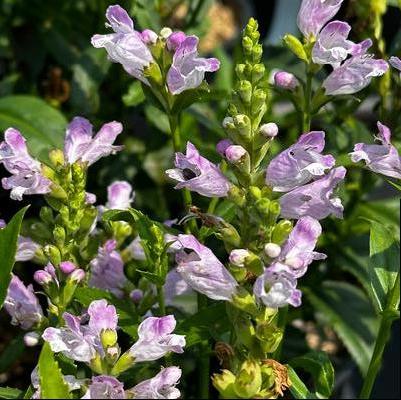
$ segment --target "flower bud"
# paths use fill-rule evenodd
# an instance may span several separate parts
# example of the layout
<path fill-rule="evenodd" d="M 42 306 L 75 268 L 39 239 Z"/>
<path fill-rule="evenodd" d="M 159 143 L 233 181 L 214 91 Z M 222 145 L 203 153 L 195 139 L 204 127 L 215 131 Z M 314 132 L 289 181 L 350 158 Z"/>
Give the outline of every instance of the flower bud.
<path fill-rule="evenodd" d="M 261 369 L 257 361 L 253 360 L 245 360 L 242 364 L 238 374 L 237 373 L 236 380 L 234 386 L 235 393 L 242 398 L 254 398 L 261 388 L 262 382 L 262 378 Z"/>
<path fill-rule="evenodd" d="M 252 99 L 252 104 L 251 111 L 253 115 L 254 115 L 258 114 L 260 110 L 264 107 L 265 107 L 266 98 L 267 96 L 265 91 L 261 89 L 257 89 L 253 92 Z"/>
<path fill-rule="evenodd" d="M 303 46 L 301 42 L 294 36 L 290 34 L 286 34 L 283 38 L 284 43 L 298 58 L 307 62 L 308 62 L 308 58 Z"/>
<path fill-rule="evenodd" d="M 279 256 L 281 252 L 281 247 L 275 243 L 266 243 L 264 247 L 264 251 L 267 256 L 271 258 L 275 258 Z"/>
<path fill-rule="evenodd" d="M 49 152 L 49 158 L 53 166 L 57 167 L 63 165 L 64 165 L 65 160 L 64 159 L 64 155 L 62 150 L 58 149 L 54 149 Z"/>
<path fill-rule="evenodd" d="M 79 283 L 85 278 L 85 274 L 84 270 L 80 269 L 75 269 L 69 276 L 69 280 L 74 283 L 78 284 Z"/>
<path fill-rule="evenodd" d="M 64 246 L 66 237 L 66 233 L 64 228 L 62 226 L 56 225 L 53 230 L 53 234 L 56 244 L 60 247 Z"/>
<path fill-rule="evenodd" d="M 143 296 L 143 291 L 139 289 L 135 289 L 131 291 L 129 297 L 130 295 L 131 300 L 136 304 L 137 304 L 142 300 Z"/>
<path fill-rule="evenodd" d="M 243 114 L 238 114 L 232 119 L 234 120 L 234 124 L 241 136 L 248 138 L 251 136 L 251 122 L 248 116 Z"/>
<path fill-rule="evenodd" d="M 265 73 L 265 66 L 262 64 L 255 64 L 252 69 L 252 81 L 256 83 L 257 82 L 261 79 L 262 79 Z"/>
<path fill-rule="evenodd" d="M 71 273 L 77 268 L 72 262 L 68 261 L 65 261 L 60 263 L 59 267 L 62 272 L 67 275 Z"/>
<path fill-rule="evenodd" d="M 219 374 L 215 373 L 212 377 L 212 383 L 222 397 L 228 399 L 237 397 L 234 389 L 234 385 L 236 377 L 231 371 L 225 369 Z"/>
<path fill-rule="evenodd" d="M 163 80 L 162 73 L 160 69 L 159 65 L 153 62 L 148 65 L 148 66 L 144 68 L 143 72 L 145 77 L 147 78 L 153 83 L 159 86 L 163 84 Z"/>
<path fill-rule="evenodd" d="M 281 208 L 279 202 L 274 200 L 275 201 L 271 201 L 269 207 L 269 217 L 271 224 L 274 223 L 280 214 L 280 210 Z"/>
<path fill-rule="evenodd" d="M 145 44 L 153 44 L 157 42 L 158 36 L 155 32 L 149 29 L 146 29 L 141 32 L 141 36 L 142 40 Z"/>
<path fill-rule="evenodd" d="M 252 96 L 252 86 L 250 82 L 246 80 L 242 80 L 239 84 L 238 93 L 243 103 L 248 104 L 250 104 Z"/>
<path fill-rule="evenodd" d="M 225 155 L 228 161 L 231 163 L 235 164 L 241 161 L 241 159 L 245 157 L 248 153 L 247 152 L 242 146 L 238 145 L 231 145 L 226 148 Z"/>
<path fill-rule="evenodd" d="M 166 42 L 168 50 L 173 51 L 175 51 L 179 46 L 186 38 L 186 34 L 185 33 L 181 31 L 179 31 L 171 33 L 167 39 L 167 42 Z"/>
<path fill-rule="evenodd" d="M 28 347 L 32 347 L 36 346 L 39 342 L 40 338 L 40 335 L 36 332 L 29 332 L 25 334 L 23 340 L 24 340 L 24 344 Z"/>
<path fill-rule="evenodd" d="M 270 122 L 272 123 L 268 123 L 264 124 L 261 126 L 259 131 L 261 134 L 262 135 L 267 138 L 274 138 L 278 133 L 278 126 L 274 123 Z"/>
<path fill-rule="evenodd" d="M 262 349 L 266 353 L 273 353 L 278 347 L 281 342 L 283 335 L 283 331 L 275 326 L 267 322 L 263 322 L 258 324 L 256 328 L 256 337 L 260 340 Z"/>
<path fill-rule="evenodd" d="M 61 261 L 61 255 L 59 250 L 56 246 L 52 245 L 46 245 L 44 248 L 44 252 L 45 254 L 48 258 L 50 262 L 51 263 L 55 266 L 59 265 Z"/>
<path fill-rule="evenodd" d="M 284 71 L 280 71 L 275 73 L 274 78 L 274 82 L 277 87 L 284 89 L 293 91 L 299 84 L 299 82 L 296 77 L 292 74 Z"/>
<path fill-rule="evenodd" d="M 242 40 L 242 45 L 244 52 L 245 55 L 248 56 L 252 54 L 253 43 L 252 39 L 246 36 L 244 36 Z"/>
<path fill-rule="evenodd" d="M 33 277 L 36 282 L 42 286 L 47 285 L 53 280 L 52 276 L 46 271 L 42 270 L 36 270 Z"/>
<path fill-rule="evenodd" d="M 163 39 L 166 39 L 173 33 L 171 29 L 167 27 L 163 27 L 165 28 L 162 28 L 159 34 Z"/>
<path fill-rule="evenodd" d="M 235 68 L 235 71 L 237 75 L 238 79 L 243 80 L 245 76 L 246 65 L 244 64 L 237 64 Z"/>
<path fill-rule="evenodd" d="M 258 44 L 254 46 L 252 50 L 252 61 L 255 63 L 259 63 L 261 59 L 263 52 L 263 48 L 261 44 Z"/>
<path fill-rule="evenodd" d="M 115 330 L 109 329 L 105 329 L 104 331 L 103 329 L 100 335 L 101 341 L 103 347 L 106 348 L 114 346 L 117 342 L 117 334 Z"/>
<path fill-rule="evenodd" d="M 227 139 L 223 139 L 218 142 L 216 146 L 216 150 L 221 156 L 225 157 L 225 152 L 227 148 L 233 144 L 233 143 L 231 140 Z M 224 118 L 226 119 L 228 118 L 232 120 L 232 118 L 228 117 Z M 224 125 L 224 120 L 223 123 Z"/>
<path fill-rule="evenodd" d="M 244 264 L 246 259 L 249 255 L 250 254 L 248 250 L 244 249 L 235 249 L 230 252 L 229 259 L 230 263 L 238 267 L 244 267 Z"/>
<path fill-rule="evenodd" d="M 111 371 L 111 375 L 113 376 L 117 376 L 128 369 L 134 364 L 135 360 L 135 358 L 131 355 L 129 351 L 128 351 L 122 355 L 118 360 L 113 367 Z"/>
<path fill-rule="evenodd" d="M 284 242 L 284 241 L 288 236 L 292 229 L 292 223 L 288 220 L 282 220 L 277 223 L 272 232 L 272 241 L 275 243 L 280 244 Z"/>
<path fill-rule="evenodd" d="M 260 188 L 256 186 L 250 186 L 249 189 L 249 193 L 252 197 L 255 200 L 259 200 L 262 196 L 262 192 Z"/>
<path fill-rule="evenodd" d="M 256 202 L 256 206 L 257 210 L 263 217 L 267 217 L 269 214 L 270 200 L 267 198 L 261 198 Z"/>

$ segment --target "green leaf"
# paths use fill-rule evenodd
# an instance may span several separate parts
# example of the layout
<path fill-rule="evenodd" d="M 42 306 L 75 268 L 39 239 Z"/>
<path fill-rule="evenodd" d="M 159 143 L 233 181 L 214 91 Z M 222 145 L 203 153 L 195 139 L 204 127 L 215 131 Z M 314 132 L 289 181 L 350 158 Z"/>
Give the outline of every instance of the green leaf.
<path fill-rule="evenodd" d="M 5 371 L 14 363 L 23 352 L 25 348 L 25 345 L 23 339 L 25 333 L 20 333 L 9 343 L 7 345 L 0 355 L 0 373 Z"/>
<path fill-rule="evenodd" d="M 0 130 L 4 130 L 9 127 L 13 127 L 20 130 L 23 135 L 27 140 L 28 146 L 32 155 L 46 162 L 48 151 L 54 148 L 62 148 L 63 141 L 67 122 L 64 116 L 57 110 L 49 105 L 44 101 L 34 96 L 20 95 L 15 95 L 0 98 Z"/>
<path fill-rule="evenodd" d="M 138 81 L 134 81 L 129 87 L 127 93 L 123 95 L 122 99 L 124 104 L 128 107 L 132 106 L 136 106 L 142 103 L 145 99 L 145 95 L 142 89 L 142 84 Z"/>
<path fill-rule="evenodd" d="M 366 373 L 370 360 L 378 327 L 378 321 L 371 303 L 362 290 L 354 286 L 344 282 L 334 281 L 326 281 L 319 287 L 314 288 L 302 287 L 306 297 L 315 308 L 318 313 L 318 317 L 324 322 L 330 325 L 341 339 L 361 371 L 363 376 Z"/>
<path fill-rule="evenodd" d="M 314 398 L 311 396 L 313 396 L 309 391 L 306 386 L 299 377 L 290 365 L 286 365 L 288 372 L 289 379 L 291 383 L 291 385 L 289 389 L 291 393 L 294 397 L 296 399 L 307 399 Z"/>
<path fill-rule="evenodd" d="M 395 283 L 397 273 L 400 267 L 400 248 L 393 235 L 385 226 L 380 223 L 375 221 L 371 221 L 370 240 L 370 248 L 369 271 L 372 289 L 377 306 L 380 311 L 383 311 L 386 305 L 388 295 Z"/>
<path fill-rule="evenodd" d="M 2 308 L 7 292 L 8 287 L 11 279 L 11 274 L 15 261 L 15 256 L 17 248 L 17 242 L 23 218 L 28 206 L 27 206 L 14 215 L 14 216 L 4 229 L 0 229 L 0 258 L 1 262 L 0 275 L 0 309 Z"/>
<path fill-rule="evenodd" d="M 92 301 L 96 300 L 105 299 L 111 304 L 115 305 L 119 318 L 119 325 L 124 332 L 136 339 L 137 337 L 138 316 L 135 311 L 131 306 L 131 303 L 117 298 L 111 293 L 107 291 L 96 288 L 86 288 L 78 287 L 74 294 L 74 298 L 85 307 L 88 307 Z"/>
<path fill-rule="evenodd" d="M 295 358 L 289 362 L 294 368 L 298 367 L 303 369 L 310 373 L 313 377 L 315 387 L 315 391 L 326 398 L 329 398 L 332 392 L 334 385 L 334 369 L 327 354 L 322 351 L 313 351 L 301 356 Z"/>
<path fill-rule="evenodd" d="M 180 334 L 186 334 L 186 348 L 190 347 L 198 343 L 202 342 L 211 338 L 218 339 L 220 338 L 221 334 L 229 330 L 230 324 L 226 313 L 224 304 L 217 304 L 210 306 L 189 317 L 180 323 L 178 325 L 175 333 Z"/>
<path fill-rule="evenodd" d="M 19 399 L 23 397 L 24 392 L 20 390 L 15 388 L 5 387 L 0 387 L 0 399 Z"/>
<path fill-rule="evenodd" d="M 67 384 L 64 380 L 63 376 L 49 344 L 45 342 L 39 357 L 38 370 L 41 392 L 41 398 L 46 399 L 67 399 L 71 398 Z"/>

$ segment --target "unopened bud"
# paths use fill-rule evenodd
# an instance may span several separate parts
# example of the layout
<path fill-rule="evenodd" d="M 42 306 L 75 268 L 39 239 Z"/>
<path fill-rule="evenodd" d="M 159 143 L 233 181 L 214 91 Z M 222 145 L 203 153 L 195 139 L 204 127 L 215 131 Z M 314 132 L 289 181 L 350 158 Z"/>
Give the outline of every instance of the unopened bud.
<path fill-rule="evenodd" d="M 143 291 L 140 289 L 135 289 L 131 291 L 129 296 L 134 303 L 137 304 L 142 300 L 143 296 Z"/>
<path fill-rule="evenodd" d="M 172 33 L 172 30 L 170 28 L 166 27 L 165 27 L 163 28 L 162 28 L 159 34 L 163 39 L 167 39 Z"/>
<path fill-rule="evenodd" d="M 255 64 L 252 69 L 252 80 L 253 82 L 257 82 L 261 79 L 262 79 L 265 73 L 265 66 L 262 64 Z"/>
<path fill-rule="evenodd" d="M 299 82 L 295 76 L 291 73 L 290 73 L 283 71 L 278 71 L 274 76 L 274 82 L 277 87 L 288 90 L 294 90 L 299 84 Z"/>
<path fill-rule="evenodd" d="M 240 160 L 248 154 L 247 152 L 242 146 L 238 145 L 232 145 L 226 148 L 225 155 L 227 159 L 230 163 L 235 163 L 233 164 L 240 162 Z"/>
<path fill-rule="evenodd" d="M 262 349 L 266 353 L 271 353 L 275 351 L 278 347 L 282 339 L 283 335 L 283 331 L 275 326 L 267 322 L 263 322 L 258 324 L 256 328 L 256 336 L 261 342 Z"/>
<path fill-rule="evenodd" d="M 62 226 L 56 225 L 53 230 L 53 234 L 55 241 L 55 242 L 59 247 L 63 247 L 65 242 L 66 237 L 66 233 L 64 228 Z"/>
<path fill-rule="evenodd" d="M 162 85 L 163 81 L 162 73 L 160 69 L 159 65 L 153 62 L 148 65 L 148 66 L 144 68 L 143 72 L 145 77 L 149 79 L 149 80 L 157 85 Z"/>
<path fill-rule="evenodd" d="M 49 284 L 53 279 L 51 275 L 46 271 L 42 270 L 36 270 L 33 277 L 36 282 L 42 286 Z"/>
<path fill-rule="evenodd" d="M 216 150 L 221 156 L 225 157 L 225 152 L 227 148 L 233 144 L 233 143 L 231 140 L 227 139 L 223 139 L 218 142 L 216 146 Z M 231 119 L 232 121 L 232 118 Z"/>
<path fill-rule="evenodd" d="M 308 58 L 303 45 L 302 44 L 299 39 L 298 39 L 294 36 L 290 34 L 286 34 L 283 38 L 284 43 L 298 58 L 308 62 Z"/>
<path fill-rule="evenodd" d="M 102 331 L 100 335 L 101 341 L 103 347 L 106 348 L 113 346 L 117 343 L 117 334 L 115 330 L 110 329 L 106 329 Z"/>
<path fill-rule="evenodd" d="M 248 104 L 251 102 L 252 94 L 252 86 L 250 82 L 246 80 L 242 80 L 239 84 L 238 93 L 243 103 Z"/>
<path fill-rule="evenodd" d="M 52 245 L 46 245 L 44 248 L 44 252 L 45 254 L 48 258 L 51 263 L 55 266 L 59 265 L 61 261 L 61 255 L 59 250 L 56 246 Z"/>
<path fill-rule="evenodd" d="M 251 55 L 252 53 L 253 43 L 252 39 L 246 36 L 242 38 L 242 45 L 244 52 L 245 55 Z"/>
<path fill-rule="evenodd" d="M 260 188 L 256 186 L 250 186 L 249 189 L 249 193 L 252 197 L 255 200 L 259 200 L 262 196 L 262 192 Z"/>
<path fill-rule="evenodd" d="M 69 279 L 73 282 L 78 284 L 79 283 L 85 278 L 85 271 L 81 269 L 76 269 L 69 275 Z"/>
<path fill-rule="evenodd" d="M 59 267 L 62 272 L 67 275 L 71 273 L 77 268 L 72 262 L 68 261 L 63 261 L 65 262 L 61 262 Z"/>
<path fill-rule="evenodd" d="M 24 344 L 28 347 L 32 347 L 37 345 L 38 344 L 40 339 L 40 335 L 36 332 L 29 332 L 25 334 L 23 340 L 24 340 Z"/>
<path fill-rule="evenodd" d="M 64 165 L 64 156 L 63 151 L 59 149 L 54 149 L 56 150 L 51 150 L 49 153 L 49 158 L 53 166 L 58 167 L 56 166 Z"/>
<path fill-rule="evenodd" d="M 253 92 L 252 99 L 252 104 L 251 111 L 253 115 L 254 115 L 258 114 L 261 109 L 265 106 L 267 96 L 265 91 L 261 89 L 258 89 Z"/>
<path fill-rule="evenodd" d="M 238 267 L 244 267 L 244 264 L 246 259 L 249 255 L 250 254 L 248 250 L 244 249 L 235 249 L 230 252 L 229 259 L 230 263 Z"/>
<path fill-rule="evenodd" d="M 158 36 L 155 32 L 149 29 L 145 29 L 145 30 L 141 32 L 141 36 L 142 40 L 145 44 L 152 44 L 156 43 Z"/>
<path fill-rule="evenodd" d="M 263 52 L 263 48 L 261 44 L 258 44 L 254 46 L 252 50 L 252 60 L 255 64 L 256 63 L 260 62 Z"/>
<path fill-rule="evenodd" d="M 275 258 L 279 256 L 281 252 L 281 247 L 275 243 L 266 243 L 264 247 L 264 251 L 267 256 L 271 258 Z"/>
<path fill-rule="evenodd" d="M 272 240 L 274 243 L 281 244 L 288 236 L 292 229 L 292 223 L 288 220 L 280 220 L 276 225 L 273 230 L 272 235 Z"/>
<path fill-rule="evenodd" d="M 250 314 L 251 315 L 256 316 L 258 313 L 258 308 L 255 302 L 255 301 L 254 297 L 245 289 L 246 288 L 240 287 L 235 294 L 232 299 L 232 304 L 239 309 L 244 311 Z"/>
<path fill-rule="evenodd" d="M 269 138 L 274 138 L 278 133 L 278 126 L 274 123 L 270 122 L 272 123 L 268 123 L 264 124 L 261 126 L 259 131 L 264 137 Z"/>

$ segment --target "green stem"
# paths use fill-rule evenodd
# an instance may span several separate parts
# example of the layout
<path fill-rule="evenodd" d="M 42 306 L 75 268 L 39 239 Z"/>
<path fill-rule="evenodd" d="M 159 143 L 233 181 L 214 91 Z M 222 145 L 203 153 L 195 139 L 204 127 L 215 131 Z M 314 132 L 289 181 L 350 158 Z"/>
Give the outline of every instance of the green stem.
<path fill-rule="evenodd" d="M 200 354 L 199 367 L 199 399 L 209 399 L 209 390 L 210 368 L 210 362 L 209 358 L 210 348 L 208 341 L 206 340 L 201 343 L 199 347 Z M 198 312 L 203 309 L 207 307 L 207 298 L 198 292 L 197 296 Z"/>
<path fill-rule="evenodd" d="M 164 293 L 163 286 L 159 285 L 157 287 L 157 294 L 159 307 L 159 311 L 161 316 L 165 316 L 166 314 L 165 301 L 164 297 Z"/>
<path fill-rule="evenodd" d="M 303 123 L 302 127 L 303 129 L 303 133 L 308 132 L 310 131 L 311 119 L 311 106 L 312 84 L 312 74 L 308 69 L 308 65 L 307 67 L 306 66 L 307 70 L 306 76 L 307 74 L 306 84 L 304 94 L 304 100 L 303 119 Z"/>
<path fill-rule="evenodd" d="M 395 315 L 398 306 L 400 293 L 400 272 L 398 272 L 394 286 L 389 296 L 389 299 L 380 319 L 380 326 L 374 349 L 372 356 L 359 398 L 362 399 L 369 399 L 378 373 L 381 366 L 383 353 L 386 345 L 390 337 L 392 323 L 397 318 Z"/>
<path fill-rule="evenodd" d="M 285 329 L 287 321 L 288 310 L 288 306 L 279 309 L 277 319 L 277 327 L 283 331 L 283 336 L 284 338 Z M 283 341 L 284 340 L 282 340 L 276 350 L 273 354 L 272 357 L 274 360 L 278 360 L 280 358 Z"/>

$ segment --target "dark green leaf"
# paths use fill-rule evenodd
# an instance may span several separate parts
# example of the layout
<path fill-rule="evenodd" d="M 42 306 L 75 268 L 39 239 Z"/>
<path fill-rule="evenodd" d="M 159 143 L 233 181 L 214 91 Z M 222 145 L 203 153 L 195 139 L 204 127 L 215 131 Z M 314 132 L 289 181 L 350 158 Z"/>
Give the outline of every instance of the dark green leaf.
<path fill-rule="evenodd" d="M 41 392 L 41 398 L 46 399 L 71 399 L 67 383 L 64 380 L 63 376 L 49 344 L 45 342 L 39 357 L 38 370 Z"/>
<path fill-rule="evenodd" d="M 351 355 L 359 367 L 363 375 L 366 373 L 370 360 L 378 327 L 378 322 L 376 318 L 374 310 L 370 302 L 362 290 L 354 286 L 344 282 L 330 281 L 326 281 L 320 287 L 312 288 L 302 287 L 306 297 L 315 308 L 320 318 L 331 326 L 342 340 Z"/>
<path fill-rule="evenodd" d="M 19 399 L 23 397 L 24 392 L 20 390 L 15 388 L 5 387 L 0 387 L 0 399 Z"/>
<path fill-rule="evenodd" d="M 17 241 L 24 215 L 28 207 L 26 207 L 17 212 L 5 228 L 0 229 L 0 258 L 1 262 L 0 275 L 0 309 L 2 308 L 7 292 L 8 287 L 11 279 L 11 274 L 15 261 L 15 256 L 17 248 Z"/>
<path fill-rule="evenodd" d="M 9 343 L 7 345 L 3 351 L 0 356 L 0 373 L 5 371 L 16 361 L 23 352 L 25 348 L 25 345 L 23 340 L 24 334 L 20 333 Z"/>
<path fill-rule="evenodd" d="M 23 135 L 27 140 L 28 146 L 32 155 L 43 160 L 47 160 L 47 154 L 50 149 L 57 148 L 62 148 L 63 141 L 67 122 L 65 118 L 59 111 L 52 107 L 42 100 L 33 96 L 17 95 L 0 98 L 0 130 L 4 130 L 10 127 L 14 127 L 20 130 Z"/>
<path fill-rule="evenodd" d="M 313 398 L 305 385 L 296 373 L 291 367 L 292 366 L 287 365 L 289 379 L 291 383 L 291 385 L 289 389 L 291 393 L 294 397 L 296 399 L 308 399 Z"/>
<path fill-rule="evenodd" d="M 124 104 L 128 107 L 132 106 L 136 106 L 140 104 L 145 100 L 145 96 L 142 87 L 141 83 L 139 81 L 135 81 L 129 86 L 128 91 L 122 98 Z"/>
<path fill-rule="evenodd" d="M 229 330 L 230 324 L 225 309 L 225 305 L 220 303 L 208 307 L 189 317 L 177 325 L 176 334 L 186 334 L 186 348 L 190 347 L 205 340 L 212 338 L 219 339 L 221 334 Z"/>
<path fill-rule="evenodd" d="M 315 391 L 326 398 L 329 398 L 332 392 L 334 385 L 334 369 L 326 353 L 321 351 L 313 351 L 299 357 L 297 357 L 290 361 L 291 366 L 303 369 L 310 373 L 313 377 L 315 387 Z"/>
<path fill-rule="evenodd" d="M 383 311 L 386 305 L 388 294 L 393 287 L 395 282 L 397 273 L 400 267 L 400 248 L 393 235 L 385 226 L 380 223 L 375 221 L 371 221 L 370 242 L 370 248 L 369 271 L 372 289 L 377 306 L 380 311 Z"/>

